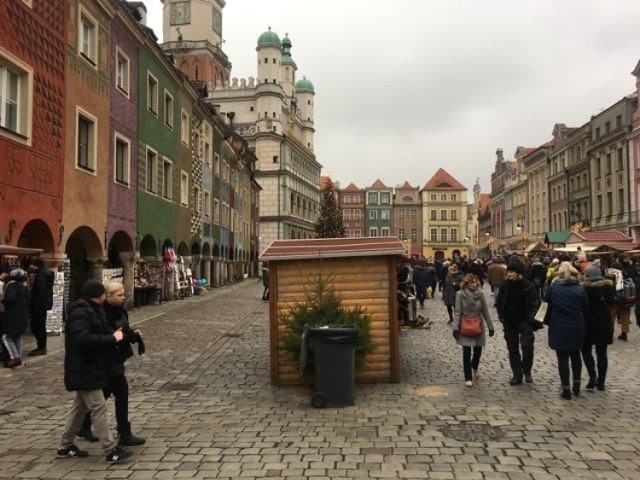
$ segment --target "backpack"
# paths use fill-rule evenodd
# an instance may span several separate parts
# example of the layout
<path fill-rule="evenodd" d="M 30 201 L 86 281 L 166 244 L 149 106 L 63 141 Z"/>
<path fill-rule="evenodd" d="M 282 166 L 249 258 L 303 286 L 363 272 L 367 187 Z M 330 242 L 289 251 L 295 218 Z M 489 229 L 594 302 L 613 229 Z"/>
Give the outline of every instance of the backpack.
<path fill-rule="evenodd" d="M 636 289 L 634 281 L 631 277 L 623 278 L 623 284 L 622 297 L 620 298 L 617 291 L 616 294 L 620 301 L 624 305 L 631 305 L 635 304 L 636 300 Z"/>
<path fill-rule="evenodd" d="M 607 269 L 605 277 L 610 279 L 614 282 L 615 296 L 615 303 L 626 306 L 635 304 L 636 298 L 636 290 L 635 283 L 631 277 L 624 277 L 622 272 L 619 270 L 611 268 L 613 269 Z"/>

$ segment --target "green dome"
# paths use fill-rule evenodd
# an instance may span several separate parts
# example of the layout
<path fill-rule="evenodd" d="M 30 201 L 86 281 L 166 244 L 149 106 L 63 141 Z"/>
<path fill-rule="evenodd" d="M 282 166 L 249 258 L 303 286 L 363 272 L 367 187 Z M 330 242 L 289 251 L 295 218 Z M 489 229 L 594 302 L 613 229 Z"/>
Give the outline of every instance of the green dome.
<path fill-rule="evenodd" d="M 311 81 L 307 80 L 305 77 L 297 82 L 295 86 L 296 93 L 315 93 L 314 88 L 314 87 Z"/>
<path fill-rule="evenodd" d="M 257 42 L 259 47 L 266 47 L 270 46 L 273 47 L 280 48 L 281 44 L 280 40 L 277 34 L 271 31 L 271 26 L 268 30 L 260 35 Z"/>
<path fill-rule="evenodd" d="M 291 48 L 292 44 L 288 36 L 288 32 L 282 40 L 282 46 L 286 48 Z"/>
<path fill-rule="evenodd" d="M 281 59 L 281 63 L 284 64 L 292 64 L 294 63 L 292 58 L 290 54 L 288 53 L 283 53 Z"/>

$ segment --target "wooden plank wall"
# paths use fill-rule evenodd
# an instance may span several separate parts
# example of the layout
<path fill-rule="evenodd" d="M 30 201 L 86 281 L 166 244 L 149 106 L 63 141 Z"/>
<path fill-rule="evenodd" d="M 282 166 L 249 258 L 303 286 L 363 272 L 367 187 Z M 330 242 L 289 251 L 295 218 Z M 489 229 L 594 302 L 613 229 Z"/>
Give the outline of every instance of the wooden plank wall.
<path fill-rule="evenodd" d="M 313 260 L 299 260 L 270 262 L 270 319 L 271 379 L 273 384 L 299 384 L 298 365 L 290 361 L 286 353 L 279 350 L 279 334 L 284 328 L 279 316 L 296 303 L 304 300 L 317 276 L 332 277 L 334 289 L 345 307 L 362 306 L 371 317 L 371 336 L 375 346 L 374 351 L 365 358 L 364 364 L 356 373 L 356 381 L 361 383 L 378 382 L 399 382 L 399 355 L 398 350 L 395 275 L 396 258 L 391 256 L 380 256 L 376 257 L 359 257 Z"/>

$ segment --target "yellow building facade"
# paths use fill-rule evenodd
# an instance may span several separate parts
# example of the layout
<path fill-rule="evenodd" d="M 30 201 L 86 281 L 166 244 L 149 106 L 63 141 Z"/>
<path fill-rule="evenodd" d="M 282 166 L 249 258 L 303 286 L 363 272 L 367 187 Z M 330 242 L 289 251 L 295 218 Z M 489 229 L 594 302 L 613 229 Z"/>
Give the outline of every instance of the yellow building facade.
<path fill-rule="evenodd" d="M 457 256 L 461 257 L 469 255 L 469 248 L 471 240 L 470 232 L 467 231 L 467 191 L 469 190 L 441 167 L 424 186 L 420 193 L 422 206 L 423 220 L 422 254 L 428 259 L 453 259 Z"/>

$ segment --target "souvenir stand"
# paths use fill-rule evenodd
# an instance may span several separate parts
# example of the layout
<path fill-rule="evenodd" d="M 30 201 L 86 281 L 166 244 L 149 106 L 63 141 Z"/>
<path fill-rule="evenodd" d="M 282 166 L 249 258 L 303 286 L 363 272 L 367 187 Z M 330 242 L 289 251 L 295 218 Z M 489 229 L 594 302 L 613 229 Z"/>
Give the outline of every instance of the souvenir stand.
<path fill-rule="evenodd" d="M 134 263 L 134 307 L 138 307 L 150 304 L 154 302 L 161 302 L 162 298 L 162 289 L 164 282 L 164 265 L 162 261 L 148 260 L 141 260 Z"/>
<path fill-rule="evenodd" d="M 53 308 L 47 312 L 46 329 L 47 333 L 61 334 L 63 325 L 65 298 L 65 291 L 68 290 L 68 283 L 65 276 L 68 271 L 68 261 L 66 261 L 66 271 L 64 262 L 57 270 L 53 271 L 54 275 L 53 296 Z M 21 268 L 27 272 L 30 263 L 33 258 L 39 257 L 42 253 L 42 249 L 18 247 L 6 245 L 0 245 L 0 271 L 10 271 L 16 268 Z M 30 278 L 30 282 L 34 279 Z"/>

